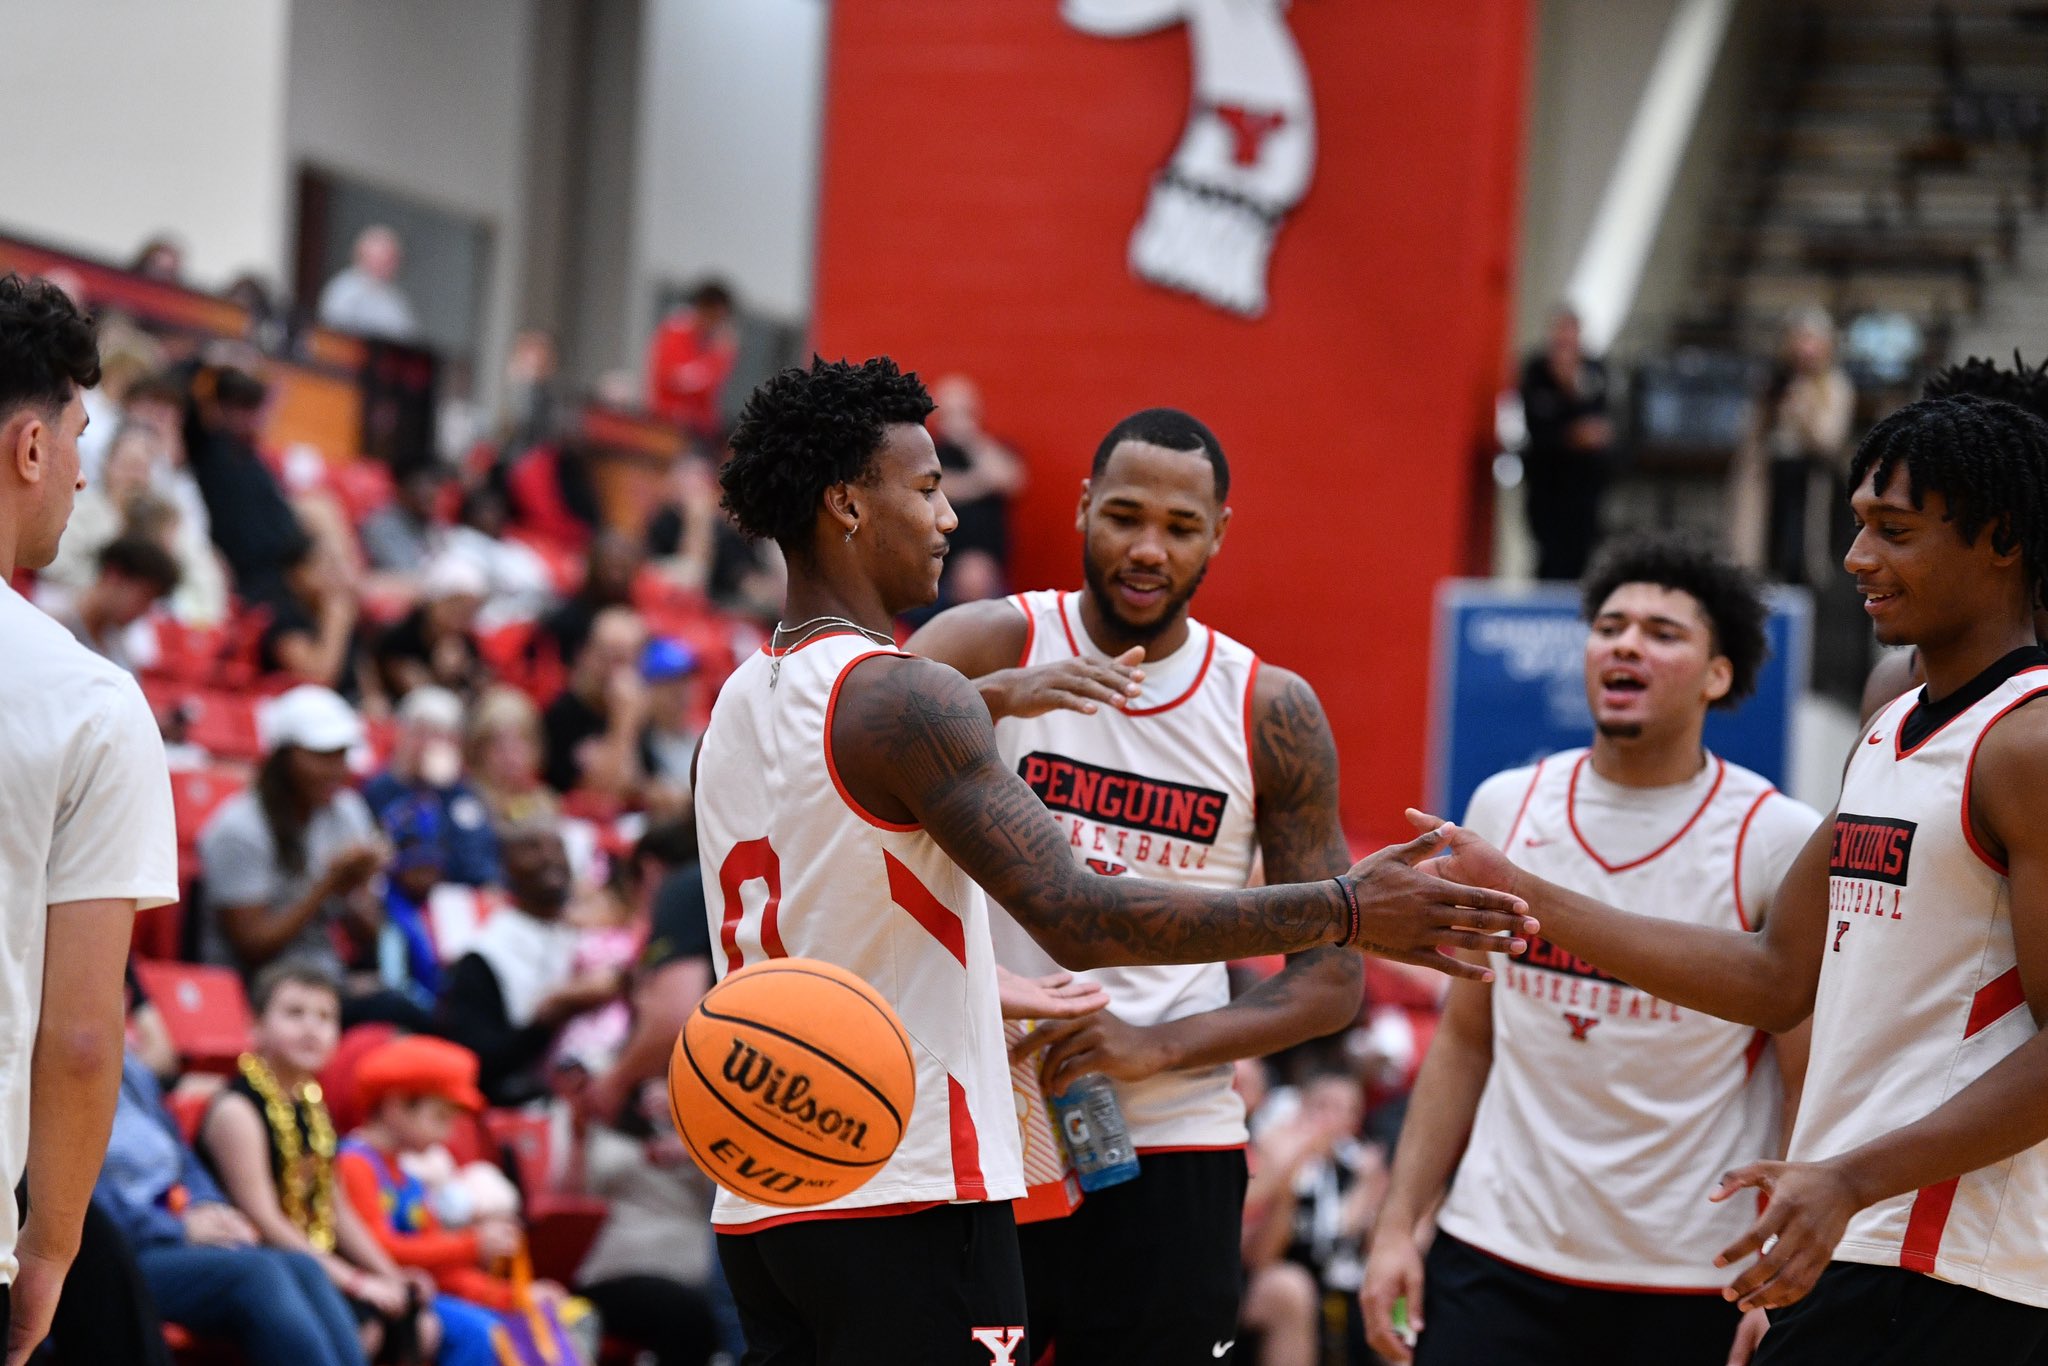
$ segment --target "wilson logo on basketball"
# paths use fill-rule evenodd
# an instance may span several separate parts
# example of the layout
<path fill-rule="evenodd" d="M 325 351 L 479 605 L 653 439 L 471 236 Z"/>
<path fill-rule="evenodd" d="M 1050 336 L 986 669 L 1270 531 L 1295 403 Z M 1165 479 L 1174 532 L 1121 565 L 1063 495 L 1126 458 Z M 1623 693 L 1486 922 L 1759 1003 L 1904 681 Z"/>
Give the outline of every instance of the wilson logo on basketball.
<path fill-rule="evenodd" d="M 809 1094 L 815 1087 L 809 1074 L 794 1072 L 744 1040 L 734 1038 L 722 1068 L 722 1076 L 740 1092 L 756 1097 L 759 1103 L 796 1122 L 818 1136 L 833 1139 L 859 1153 L 865 1148 L 869 1125 L 829 1106 L 823 1107 Z"/>
<path fill-rule="evenodd" d="M 1829 867 L 1831 876 L 1882 882 L 1898 887 L 1907 886 L 1910 852 L 1917 826 L 1911 821 L 1841 813 L 1834 824 Z"/>
<path fill-rule="evenodd" d="M 1062 756 L 1035 751 L 1020 760 L 1018 773 L 1049 809 L 1135 830 L 1213 846 L 1229 799 L 1227 793 L 1092 765 Z"/>

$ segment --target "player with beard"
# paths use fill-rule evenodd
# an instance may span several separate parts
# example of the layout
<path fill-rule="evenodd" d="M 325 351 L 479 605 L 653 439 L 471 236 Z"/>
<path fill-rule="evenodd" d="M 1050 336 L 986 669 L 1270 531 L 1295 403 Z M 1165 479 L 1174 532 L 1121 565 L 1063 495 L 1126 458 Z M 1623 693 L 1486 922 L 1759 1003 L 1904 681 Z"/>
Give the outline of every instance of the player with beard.
<path fill-rule="evenodd" d="M 1846 558 L 1881 644 L 1918 646 L 1927 686 L 1884 707 L 1850 753 L 1836 813 L 1797 856 L 1762 930 L 1752 935 L 1621 912 L 1516 866 L 1471 831 L 1455 830 L 1443 870 L 1521 891 L 1543 919 L 1544 938 L 1679 1006 L 1774 1030 L 1812 1014 L 1811 1055 L 1787 1162 L 1756 1161 L 1721 1176 L 1717 1201 L 1760 1190 L 1769 1204 L 1715 1264 L 1741 1267 L 1723 1293 L 1739 1304 L 1773 1311 L 1757 1360 L 1767 1366 L 1889 1366 L 1940 1361 L 2017 1366 L 2048 1342 L 2048 1104 L 2048 1041 L 2038 1027 L 2048 1012 L 2048 827 L 2040 819 L 2039 794 L 2048 784 L 2048 707 L 2048 654 L 2036 641 L 2033 618 L 2048 588 L 2048 423 L 2010 403 L 1964 395 L 1916 402 L 1885 419 L 1863 440 L 1850 469 L 1858 531 Z"/>
<path fill-rule="evenodd" d="M 721 1190 L 712 1218 L 753 1361 L 777 1366 L 1029 1362 L 1023 1280 L 1010 1202 L 1023 1194 L 1021 1159 L 984 890 L 1058 962 L 1079 969 L 1357 946 L 1468 977 L 1482 971 L 1439 950 L 1483 948 L 1535 929 L 1511 897 L 1438 881 L 1411 866 L 1443 846 L 1434 834 L 1319 881 L 1250 890 L 1091 874 L 1071 856 L 1069 835 L 1001 753 L 985 703 L 955 669 L 897 650 L 890 628 L 900 612 L 935 601 L 953 518 L 926 419 L 934 407 L 918 379 L 883 358 L 781 371 L 748 399 L 720 477 L 728 509 L 747 536 L 776 538 L 789 565 L 786 609 L 767 649 L 740 664 L 721 690 L 698 754 L 696 809 L 709 918 L 720 975 L 775 956 L 819 957 L 859 974 L 888 998 L 914 1045 L 917 1092 L 899 1145 L 881 1171 L 852 1194 L 796 1212 Z M 1153 792 L 1142 797 L 1159 823 L 1196 799 Z"/>
<path fill-rule="evenodd" d="M 1333 877 L 1350 863 L 1338 813 L 1337 755 L 1322 707 L 1307 682 L 1190 615 L 1190 606 L 1229 523 L 1230 466 L 1215 435 L 1192 415 L 1158 407 L 1124 418 L 1100 442 L 1077 509 L 1084 587 L 1080 592 L 1040 591 L 952 608 L 918 631 L 906 647 L 966 673 L 989 708 L 1001 757 L 1053 812 L 1079 865 L 1114 879 L 1133 875 L 1216 889 L 1247 887 L 1259 859 L 1275 884 Z M 1225 1359 L 1237 1330 L 1247 1129 L 1231 1066 L 1344 1028 L 1361 1005 L 1361 968 L 1356 956 L 1323 947 L 1292 955 L 1278 974 L 1233 1001 L 1223 963 L 1098 968 L 1083 975 L 1108 990 L 1108 1010 L 1036 1030 L 1049 1093 L 1090 1072 L 1112 1078 L 1141 1163 L 1137 1178 L 1087 1195 L 1073 1215 L 1020 1228 L 1034 1346 L 1052 1345 L 1062 1366 Z M 1033 978 L 1054 964 L 1029 932 L 999 910 L 990 923 L 999 964 Z"/>
<path fill-rule="evenodd" d="M 1722 1299 L 1712 1257 L 1748 1227 L 1744 1211 L 1704 1199 L 1718 1172 L 1783 1151 L 1781 1115 L 1806 1057 L 1803 1029 L 1772 1050 L 1761 1032 L 1667 1004 L 1540 940 L 1490 987 L 1454 985 L 1410 1103 L 1360 1298 L 1372 1347 L 1393 1363 L 1411 1357 L 1392 1322 L 1392 1304 L 1407 1298 L 1420 1366 L 1625 1366 L 1653 1359 L 1675 1366 L 1724 1366 L 1742 1314 Z M 1622 542 L 1602 553 L 1584 582 L 1584 688 L 1596 731 L 1591 745 L 1492 776 L 1473 795 L 1465 822 L 1529 871 L 1661 920 L 1745 932 L 1767 921 L 1779 881 L 1820 817 L 1701 744 L 1708 711 L 1734 706 L 1752 690 L 1765 654 L 1765 606 L 1753 577 L 1685 541 L 1662 537 Z M 1417 1232 L 1442 1198 L 1438 1232 L 1424 1261 Z M 1764 1326 L 1760 1312 L 1748 1326 L 1740 1361 Z"/>

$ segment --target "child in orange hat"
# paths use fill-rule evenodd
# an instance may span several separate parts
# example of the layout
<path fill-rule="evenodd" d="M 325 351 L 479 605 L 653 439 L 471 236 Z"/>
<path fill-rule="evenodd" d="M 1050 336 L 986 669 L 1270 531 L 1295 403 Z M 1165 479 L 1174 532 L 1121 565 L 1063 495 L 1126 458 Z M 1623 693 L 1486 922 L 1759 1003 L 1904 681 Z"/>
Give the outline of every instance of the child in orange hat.
<path fill-rule="evenodd" d="M 394 1039 L 364 1055 L 357 1068 L 357 1088 L 367 1120 L 339 1146 L 335 1171 L 345 1196 L 397 1264 L 428 1271 L 441 1291 L 434 1304 L 443 1325 L 442 1366 L 494 1366 L 498 1358 L 490 1336 L 499 1315 L 516 1309 L 513 1286 L 485 1268 L 519 1252 L 524 1237 L 516 1220 L 487 1216 L 468 1229 L 446 1230 L 431 1209 L 424 1184 L 400 1168 L 399 1156 L 419 1153 L 447 1142 L 459 1114 L 483 1109 L 476 1056 L 468 1050 L 438 1038 L 411 1036 Z"/>

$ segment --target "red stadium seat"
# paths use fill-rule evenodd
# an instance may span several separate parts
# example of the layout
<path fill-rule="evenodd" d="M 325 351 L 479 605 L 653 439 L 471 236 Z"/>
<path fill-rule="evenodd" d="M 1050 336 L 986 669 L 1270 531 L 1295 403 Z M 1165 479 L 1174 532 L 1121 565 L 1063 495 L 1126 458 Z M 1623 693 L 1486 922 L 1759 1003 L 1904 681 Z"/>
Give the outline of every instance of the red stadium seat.
<path fill-rule="evenodd" d="M 134 962 L 134 969 L 143 989 L 163 1019 L 174 1048 L 188 1070 L 224 1073 L 232 1071 L 239 1056 L 250 1048 L 253 1017 L 240 977 L 229 968 L 143 959 Z"/>
<path fill-rule="evenodd" d="M 329 462 L 326 478 L 328 487 L 344 510 L 352 526 L 359 528 L 368 517 L 391 503 L 396 495 L 395 483 L 388 467 L 373 458 Z"/>
<path fill-rule="evenodd" d="M 170 775 L 179 850 L 180 880 L 187 881 L 198 873 L 196 847 L 198 838 L 213 813 L 226 801 L 247 787 L 247 780 L 239 770 L 217 767 L 198 770 L 173 770 Z"/>
<path fill-rule="evenodd" d="M 330 1116 L 338 1133 L 347 1134 L 360 1124 L 364 1117 L 358 1102 L 355 1084 L 355 1071 L 361 1057 L 399 1033 L 396 1027 L 387 1023 L 359 1024 L 346 1031 L 339 1040 L 335 1052 L 318 1078 Z"/>

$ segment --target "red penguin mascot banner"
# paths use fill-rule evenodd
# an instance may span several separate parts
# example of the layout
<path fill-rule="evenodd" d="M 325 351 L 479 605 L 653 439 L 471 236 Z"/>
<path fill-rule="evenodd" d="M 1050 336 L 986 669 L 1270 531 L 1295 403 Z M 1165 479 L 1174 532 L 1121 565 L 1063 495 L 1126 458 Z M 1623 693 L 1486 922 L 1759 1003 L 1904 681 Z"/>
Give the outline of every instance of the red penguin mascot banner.
<path fill-rule="evenodd" d="M 1097 441 L 1122 416 L 1153 405 L 1185 407 L 1216 431 L 1232 462 L 1234 521 L 1195 604 L 1197 614 L 1307 678 L 1325 700 L 1343 757 L 1346 825 L 1365 838 L 1405 834 L 1399 811 L 1421 793 L 1432 592 L 1440 577 L 1473 569 L 1479 462 L 1503 368 L 1529 45 L 1527 0 L 929 0 L 835 0 L 831 10 L 814 345 L 828 357 L 889 353 L 930 380 L 957 370 L 981 384 L 988 427 L 1024 455 L 1032 483 L 1014 506 L 1014 588 L 1080 586 L 1076 501 Z"/>

